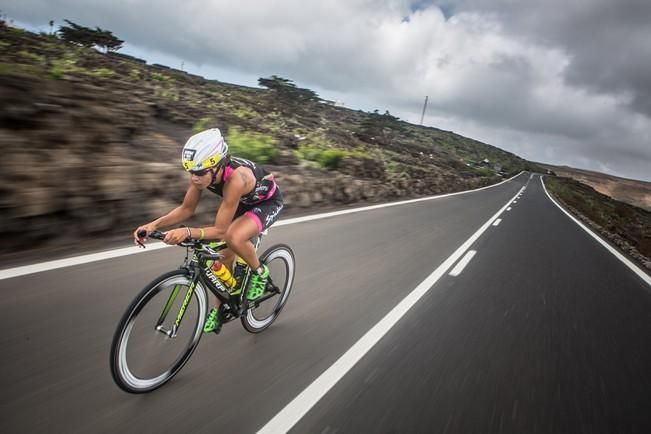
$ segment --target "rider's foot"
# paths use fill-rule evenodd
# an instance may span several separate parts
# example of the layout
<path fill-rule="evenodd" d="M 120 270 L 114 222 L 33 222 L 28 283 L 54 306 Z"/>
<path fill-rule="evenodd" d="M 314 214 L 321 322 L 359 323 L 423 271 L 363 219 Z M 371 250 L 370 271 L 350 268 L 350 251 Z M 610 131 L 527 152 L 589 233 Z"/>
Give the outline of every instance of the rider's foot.
<path fill-rule="evenodd" d="M 269 275 L 269 268 L 263 264 L 261 265 L 262 271 L 261 273 L 253 273 L 248 287 L 247 294 L 247 298 L 249 301 L 253 301 L 261 297 L 264 293 Z"/>
<path fill-rule="evenodd" d="M 204 333 L 211 333 L 213 332 L 217 334 L 221 331 L 221 327 L 222 325 L 220 316 L 220 309 L 215 307 L 210 312 L 207 317 L 204 326 L 204 330 L 203 328 Z"/>

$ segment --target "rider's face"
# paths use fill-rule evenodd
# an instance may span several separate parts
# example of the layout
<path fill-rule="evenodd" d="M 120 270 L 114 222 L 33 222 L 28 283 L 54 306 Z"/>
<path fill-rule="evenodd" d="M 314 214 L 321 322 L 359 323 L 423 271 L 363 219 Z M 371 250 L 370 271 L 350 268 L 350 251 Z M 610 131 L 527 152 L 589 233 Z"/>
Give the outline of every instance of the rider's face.
<path fill-rule="evenodd" d="M 196 172 L 190 172 L 191 176 L 191 180 L 193 184 L 197 187 L 202 190 L 209 186 L 213 179 L 212 172 L 213 174 L 214 169 L 206 169 L 206 170 L 198 173 Z M 214 179 L 219 180 L 223 169 L 221 167 L 216 171 Z"/>
<path fill-rule="evenodd" d="M 191 172 L 191 180 L 193 184 L 197 187 L 202 190 L 209 186 L 212 180 L 212 175 L 211 170 L 206 170 L 202 172 L 204 173 Z"/>

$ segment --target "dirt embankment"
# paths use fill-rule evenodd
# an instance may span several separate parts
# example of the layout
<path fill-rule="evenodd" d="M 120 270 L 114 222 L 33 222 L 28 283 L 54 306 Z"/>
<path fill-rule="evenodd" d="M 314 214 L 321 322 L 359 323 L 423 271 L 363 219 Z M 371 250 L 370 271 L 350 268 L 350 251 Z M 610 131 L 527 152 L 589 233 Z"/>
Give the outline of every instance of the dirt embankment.
<path fill-rule="evenodd" d="M 643 267 L 651 271 L 651 212 L 620 201 L 615 200 L 607 196 L 588 185 L 571 178 L 548 176 L 544 180 L 548 189 L 568 210 L 616 246 L 630 258 L 637 262 Z"/>
<path fill-rule="evenodd" d="M 556 175 L 574 179 L 593 188 L 597 191 L 616 200 L 650 211 L 651 211 L 651 182 L 642 181 L 627 179 L 601 173 L 561 166 L 556 166 L 539 164 L 541 167 L 553 171 Z"/>

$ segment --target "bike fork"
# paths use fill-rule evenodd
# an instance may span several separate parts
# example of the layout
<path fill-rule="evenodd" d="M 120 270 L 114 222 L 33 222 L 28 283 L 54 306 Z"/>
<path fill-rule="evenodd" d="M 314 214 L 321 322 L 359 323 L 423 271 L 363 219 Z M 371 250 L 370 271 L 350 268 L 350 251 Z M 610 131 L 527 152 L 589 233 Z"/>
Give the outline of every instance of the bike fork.
<path fill-rule="evenodd" d="M 193 294 L 196 283 L 196 279 L 193 279 L 187 291 L 174 323 L 170 329 L 164 327 L 163 324 L 171 308 L 174 303 L 182 285 L 176 284 L 161 314 L 155 327 L 155 330 L 166 335 L 168 338 L 175 338 L 184 315 Z"/>

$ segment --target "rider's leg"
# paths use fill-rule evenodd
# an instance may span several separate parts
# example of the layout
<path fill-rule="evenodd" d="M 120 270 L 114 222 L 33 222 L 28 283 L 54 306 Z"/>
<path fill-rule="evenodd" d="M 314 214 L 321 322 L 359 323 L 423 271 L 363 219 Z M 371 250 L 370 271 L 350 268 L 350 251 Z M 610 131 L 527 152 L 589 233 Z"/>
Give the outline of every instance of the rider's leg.
<path fill-rule="evenodd" d="M 204 327 L 204 332 L 208 333 L 218 331 L 222 319 L 218 317 L 218 313 L 221 303 L 219 299 L 215 297 L 215 303 L 214 307 L 210 312 L 207 319 L 206 323 Z M 235 254 L 232 250 L 227 248 L 220 251 L 219 253 L 225 257 L 219 261 L 228 267 L 228 268 L 232 273 L 232 268 L 235 256 Z"/>
<path fill-rule="evenodd" d="M 232 223 L 226 234 L 226 238 L 227 242 L 232 249 L 246 261 L 253 271 L 253 273 L 247 285 L 245 294 L 247 300 L 252 301 L 259 299 L 264 294 L 269 276 L 269 270 L 267 266 L 260 263 L 255 249 L 250 239 L 257 234 L 263 229 L 260 217 L 251 212 L 247 212 Z"/>
<path fill-rule="evenodd" d="M 254 246 L 250 240 L 259 233 L 259 229 L 257 223 L 247 215 L 243 215 L 234 220 L 228 229 L 225 236 L 225 240 L 230 248 L 246 262 L 250 266 L 252 270 L 256 270 L 261 266 Z"/>
<path fill-rule="evenodd" d="M 262 273 L 261 265 L 254 247 L 250 239 L 262 232 L 276 221 L 283 208 L 282 194 L 277 189 L 275 193 L 271 198 L 260 203 L 254 206 L 238 208 L 237 218 L 232 222 L 227 231 L 225 239 L 230 247 L 257 273 Z M 242 215 L 238 214 L 242 211 Z"/>
<path fill-rule="evenodd" d="M 233 266 L 235 258 L 235 252 L 232 251 L 232 249 L 228 248 L 220 251 L 219 254 L 223 255 L 224 257 L 220 262 L 227 266 L 228 270 L 232 272 L 233 270 Z"/>
<path fill-rule="evenodd" d="M 236 213 L 236 217 L 229 227 L 224 238 L 231 250 L 241 257 L 251 268 L 254 272 L 246 290 L 247 299 L 254 300 L 262 295 L 269 275 L 269 269 L 260 263 L 255 248 L 250 239 L 259 234 L 264 229 L 262 222 L 266 223 L 267 227 L 276 221 L 283 207 L 282 196 L 278 189 L 273 197 L 269 200 L 259 204 L 253 209 L 240 205 Z M 212 313 L 216 313 L 213 318 L 217 318 L 217 310 L 213 310 L 209 317 L 213 317 Z M 210 326 L 203 331 L 211 331 Z M 232 271 L 232 258 L 229 263 Z M 217 326 L 213 331 L 219 331 Z"/>

